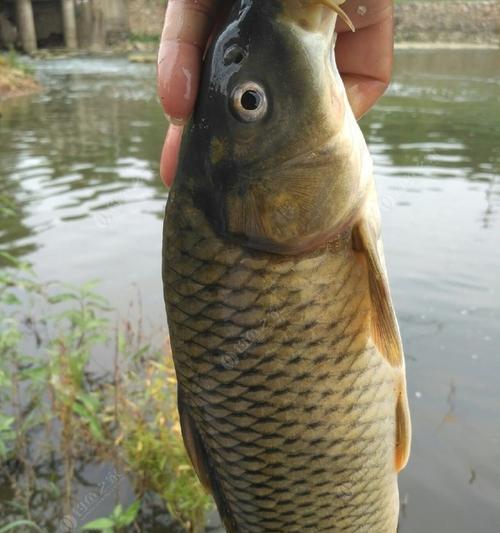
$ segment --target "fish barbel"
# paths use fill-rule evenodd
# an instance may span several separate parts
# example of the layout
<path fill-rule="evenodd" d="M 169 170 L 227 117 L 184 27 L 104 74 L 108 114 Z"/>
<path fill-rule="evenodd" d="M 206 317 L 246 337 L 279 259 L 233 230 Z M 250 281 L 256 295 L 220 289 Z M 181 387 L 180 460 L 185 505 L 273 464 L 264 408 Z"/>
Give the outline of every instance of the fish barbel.
<path fill-rule="evenodd" d="M 164 231 L 163 274 L 167 313 L 178 384 L 178 403 L 184 442 L 199 479 L 213 495 L 227 530 L 234 533 L 337 532 L 394 533 L 397 528 L 399 505 L 397 475 L 407 462 L 410 445 L 410 422 L 407 401 L 403 351 L 389 291 L 380 238 L 380 221 L 369 153 L 350 106 L 332 54 L 335 21 L 342 2 L 333 0 L 237 0 L 227 21 L 207 52 L 197 106 L 184 134 L 178 172 L 167 203 Z"/>

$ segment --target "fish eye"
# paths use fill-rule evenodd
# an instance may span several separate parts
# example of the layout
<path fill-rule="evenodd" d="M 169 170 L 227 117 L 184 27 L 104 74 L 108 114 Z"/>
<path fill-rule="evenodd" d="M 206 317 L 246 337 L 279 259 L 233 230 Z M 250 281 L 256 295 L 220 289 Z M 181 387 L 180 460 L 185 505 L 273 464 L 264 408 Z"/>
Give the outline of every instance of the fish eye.
<path fill-rule="evenodd" d="M 268 104 L 266 93 L 262 86 L 254 82 L 247 82 L 236 87 L 232 93 L 231 102 L 231 108 L 236 118 L 244 122 L 254 122 L 260 120 L 267 114 Z"/>

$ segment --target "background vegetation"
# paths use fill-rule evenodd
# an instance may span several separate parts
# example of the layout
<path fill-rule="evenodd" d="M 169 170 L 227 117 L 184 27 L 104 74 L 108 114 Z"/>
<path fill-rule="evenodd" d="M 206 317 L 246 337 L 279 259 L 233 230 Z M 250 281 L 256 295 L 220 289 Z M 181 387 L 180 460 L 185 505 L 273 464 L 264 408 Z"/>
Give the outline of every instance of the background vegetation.
<path fill-rule="evenodd" d="M 85 524 L 85 518 L 103 495 L 116 489 L 125 476 L 133 486 L 137 499 L 128 507 L 117 504 L 112 514 L 86 524 L 82 530 L 117 531 L 134 524 L 134 531 L 141 531 L 141 501 L 150 491 L 159 496 L 170 514 L 184 530 L 195 532 L 204 528 L 205 512 L 212 503 L 200 486 L 184 450 L 176 407 L 176 382 L 167 340 L 163 348 L 149 344 L 139 315 L 134 324 L 129 318 L 114 326 L 110 306 L 95 290 L 95 282 L 79 287 L 69 287 L 55 282 L 41 283 L 27 264 L 1 252 L 0 260 L 6 267 L 0 270 L 0 484 L 12 497 L 0 499 L 0 531 L 49 531 L 61 523 L 69 532 Z M 109 464 L 109 471 L 102 485 L 78 500 L 74 485 L 82 483 L 82 468 L 95 463 Z M 107 372 L 97 371 L 99 359 L 112 352 L 112 366 Z"/>
<path fill-rule="evenodd" d="M 38 88 L 38 84 L 33 77 L 33 71 L 30 66 L 20 60 L 18 55 L 13 51 L 0 54 L 0 97 L 14 94 L 34 91 Z"/>

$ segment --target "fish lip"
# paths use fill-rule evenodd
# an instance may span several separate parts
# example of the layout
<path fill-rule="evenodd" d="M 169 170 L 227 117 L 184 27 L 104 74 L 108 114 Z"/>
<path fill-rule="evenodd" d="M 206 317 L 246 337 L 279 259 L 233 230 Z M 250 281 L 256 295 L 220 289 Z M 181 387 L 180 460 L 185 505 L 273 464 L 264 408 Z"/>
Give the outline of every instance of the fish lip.
<path fill-rule="evenodd" d="M 328 21 L 334 21 L 333 27 L 338 16 L 354 33 L 355 28 L 349 17 L 340 6 L 348 0 L 280 0 L 283 8 L 284 19 L 306 30 L 315 32 L 319 31 L 328 33 Z"/>

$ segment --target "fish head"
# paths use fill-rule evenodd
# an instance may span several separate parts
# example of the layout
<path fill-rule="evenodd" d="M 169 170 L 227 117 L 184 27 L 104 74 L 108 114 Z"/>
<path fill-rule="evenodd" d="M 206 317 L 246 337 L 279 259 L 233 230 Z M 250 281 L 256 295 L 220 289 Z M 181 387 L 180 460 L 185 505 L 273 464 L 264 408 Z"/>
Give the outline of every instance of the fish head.
<path fill-rule="evenodd" d="M 179 175 L 179 186 L 187 187 L 198 207 L 203 210 L 216 231 L 247 246 L 275 253 L 298 253 L 319 246 L 338 234 L 352 219 L 361 204 L 371 172 L 366 145 L 349 105 L 343 84 L 335 63 L 334 53 L 336 12 L 332 7 L 340 4 L 339 0 L 239 0 L 235 4 L 227 22 L 214 40 L 206 56 L 200 91 L 195 111 L 184 138 Z"/>

